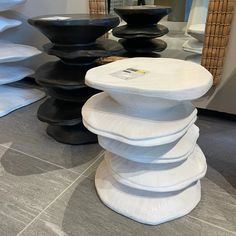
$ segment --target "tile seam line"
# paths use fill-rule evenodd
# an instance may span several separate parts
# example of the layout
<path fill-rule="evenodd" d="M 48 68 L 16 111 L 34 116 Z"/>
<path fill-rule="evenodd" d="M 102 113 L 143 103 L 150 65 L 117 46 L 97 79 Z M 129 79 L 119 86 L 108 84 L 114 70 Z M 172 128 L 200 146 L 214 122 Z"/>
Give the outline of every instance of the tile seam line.
<path fill-rule="evenodd" d="M 5 146 L 6 145 L 0 144 L 0 146 L 11 150 L 25 155 L 34 159 L 36 159 L 45 163 L 47 163 L 56 167 L 67 170 L 75 174 L 81 174 L 81 173 L 70 169 L 57 164 L 51 162 L 40 158 L 36 156 L 29 154 L 14 148 Z M 99 154 L 94 157 L 95 158 L 96 158 L 100 155 L 103 155 L 104 153 L 104 151 L 101 151 Z"/>
<path fill-rule="evenodd" d="M 103 155 L 104 154 L 99 154 L 98 156 L 97 154 L 96 160 L 87 167 L 73 182 L 68 186 L 53 200 L 34 218 L 31 222 L 24 227 L 25 228 L 21 230 L 17 235 L 18 236 L 19 236 L 35 222 L 44 212 L 60 198 L 65 192 L 69 189 L 82 177 L 84 177 L 83 174 L 91 168 Z"/>
<path fill-rule="evenodd" d="M 220 229 L 226 232 L 231 233 L 235 235 L 236 235 L 236 232 L 234 231 L 229 230 L 225 228 L 209 222 L 204 220 L 197 217 L 195 217 L 190 215 L 186 216 L 190 218 L 201 222 L 212 226 L 216 228 Z"/>

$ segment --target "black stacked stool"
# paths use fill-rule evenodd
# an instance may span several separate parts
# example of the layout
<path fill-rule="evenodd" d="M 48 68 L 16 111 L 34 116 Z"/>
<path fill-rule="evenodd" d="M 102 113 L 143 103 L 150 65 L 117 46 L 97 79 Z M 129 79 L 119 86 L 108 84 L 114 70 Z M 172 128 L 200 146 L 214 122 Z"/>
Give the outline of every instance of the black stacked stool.
<path fill-rule="evenodd" d="M 113 9 L 127 24 L 127 25 L 116 27 L 118 28 L 113 29 L 113 35 L 116 37 L 121 38 L 120 42 L 128 52 L 127 55 L 128 57 L 139 56 L 146 56 L 155 57 L 160 55 L 158 53 L 166 49 L 167 45 L 163 40 L 157 38 L 163 36 L 169 32 L 168 28 L 158 23 L 162 18 L 166 16 L 170 13 L 171 9 L 170 7 L 154 6 L 142 6 L 130 6 Z"/>
<path fill-rule="evenodd" d="M 119 24 L 119 18 L 111 15 L 98 15 L 72 14 L 70 15 L 57 15 L 43 16 L 29 19 L 29 23 L 39 29 L 44 35 L 48 37 L 51 42 L 43 46 L 44 50 L 47 54 L 57 56 L 61 60 L 53 62 L 49 62 L 41 66 L 36 73 L 36 79 L 39 84 L 46 88 L 47 92 L 50 97 L 41 105 L 38 111 L 38 118 L 43 122 L 48 123 L 47 133 L 57 141 L 63 143 L 76 145 L 83 144 L 88 144 L 97 142 L 97 137 L 86 129 L 82 123 L 81 109 L 85 102 L 93 95 L 100 91 L 87 87 L 84 80 L 86 74 L 88 70 L 99 65 L 97 59 L 104 57 L 122 54 L 124 51 L 122 46 L 116 41 L 100 37 Z"/>

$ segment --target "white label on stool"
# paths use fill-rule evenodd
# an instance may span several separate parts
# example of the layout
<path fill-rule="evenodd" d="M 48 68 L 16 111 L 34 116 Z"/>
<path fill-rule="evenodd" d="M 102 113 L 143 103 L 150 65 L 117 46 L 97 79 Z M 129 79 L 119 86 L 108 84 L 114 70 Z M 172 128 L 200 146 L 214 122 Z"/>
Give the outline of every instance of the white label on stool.
<path fill-rule="evenodd" d="M 113 73 L 111 75 L 118 78 L 125 80 L 129 80 L 138 78 L 143 76 L 147 74 L 148 73 L 149 73 L 148 71 L 132 68 L 127 68 L 127 69 Z"/>

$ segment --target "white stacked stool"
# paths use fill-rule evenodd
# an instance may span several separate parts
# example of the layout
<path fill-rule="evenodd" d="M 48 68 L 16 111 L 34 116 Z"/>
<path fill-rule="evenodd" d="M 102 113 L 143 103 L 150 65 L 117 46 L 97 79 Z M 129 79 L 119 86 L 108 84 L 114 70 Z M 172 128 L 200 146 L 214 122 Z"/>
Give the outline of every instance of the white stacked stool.
<path fill-rule="evenodd" d="M 34 75 L 34 71 L 26 67 L 10 63 L 14 63 L 19 62 L 41 54 L 41 51 L 31 46 L 17 44 L 4 40 L 0 36 L 0 117 L 4 116 L 15 110 L 28 105 L 37 101 L 41 99 L 45 96 L 44 92 L 38 89 L 23 85 L 14 83 L 23 79 L 28 76 Z M 8 29 L 20 26 L 22 22 L 17 20 L 7 18 L 0 16 L 0 33 L 1 33 Z M 0 13 L 9 10 L 25 3 L 27 0 L 0 0 Z"/>
<path fill-rule="evenodd" d="M 173 59 L 133 58 L 119 61 L 92 69 L 86 74 L 86 82 L 90 87 L 106 91 L 90 98 L 85 105 L 82 112 L 84 125 L 91 131 L 98 135 L 100 145 L 106 149 L 105 159 L 98 168 L 95 179 L 95 183 L 98 194 L 105 205 L 119 213 L 140 222 L 153 225 L 159 224 L 188 214 L 200 201 L 201 195 L 200 179 L 205 175 L 207 167 L 205 158 L 200 148 L 196 143 L 199 135 L 199 130 L 194 124 L 197 118 L 197 111 L 192 105 L 190 100 L 197 99 L 206 93 L 212 85 L 212 75 L 203 67 L 194 63 Z"/>

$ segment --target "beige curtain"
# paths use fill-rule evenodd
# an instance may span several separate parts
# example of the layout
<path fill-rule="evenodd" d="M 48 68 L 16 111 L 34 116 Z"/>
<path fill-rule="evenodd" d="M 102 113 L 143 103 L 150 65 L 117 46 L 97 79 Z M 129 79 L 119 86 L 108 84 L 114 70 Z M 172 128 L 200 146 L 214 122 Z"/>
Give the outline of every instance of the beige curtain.
<path fill-rule="evenodd" d="M 107 12 L 107 1 L 105 0 L 89 0 L 89 6 L 90 14 L 106 14 Z"/>
<path fill-rule="evenodd" d="M 202 65 L 206 68 L 213 74 L 214 78 L 214 85 L 218 85 L 220 82 L 222 76 L 222 72 L 224 63 L 224 59 L 226 51 L 226 48 L 228 44 L 231 27 L 231 22 L 232 22 L 235 0 L 209 0 L 209 4 L 208 15 L 206 24 L 206 28 L 204 45 L 202 59 Z"/>

